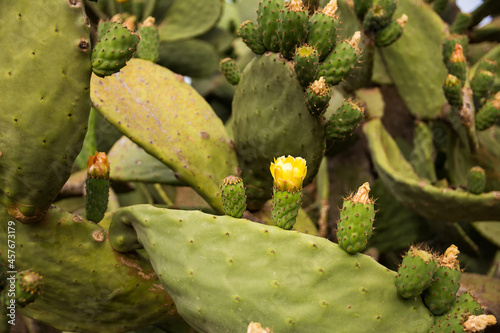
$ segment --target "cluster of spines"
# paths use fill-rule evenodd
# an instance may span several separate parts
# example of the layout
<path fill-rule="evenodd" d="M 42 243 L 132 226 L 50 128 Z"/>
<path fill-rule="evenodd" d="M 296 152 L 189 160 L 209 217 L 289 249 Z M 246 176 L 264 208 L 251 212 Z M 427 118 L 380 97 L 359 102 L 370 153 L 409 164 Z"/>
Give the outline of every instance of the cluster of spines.
<path fill-rule="evenodd" d="M 139 44 L 140 38 L 129 30 L 119 23 L 113 23 L 109 25 L 105 24 L 108 28 L 105 32 L 101 30 L 101 37 L 93 49 L 91 58 L 92 70 L 98 76 L 103 77 L 111 75 L 118 72 L 125 66 L 127 61 L 131 59 Z"/>
<path fill-rule="evenodd" d="M 220 185 L 221 195 L 224 210 L 225 214 L 237 218 L 241 218 L 243 214 L 246 209 L 246 199 L 245 188 L 242 178 L 232 175 L 230 175 L 223 180 Z"/>
<path fill-rule="evenodd" d="M 337 226 L 337 232 L 336 234 L 339 246 L 348 253 L 352 254 L 364 251 L 373 232 L 373 225 L 375 213 L 374 206 L 374 200 L 369 197 L 370 188 L 368 183 L 364 183 L 356 193 L 344 199 L 343 206 L 340 212 L 340 217 Z"/>
<path fill-rule="evenodd" d="M 363 26 L 367 34 L 374 35 L 375 45 L 378 47 L 385 47 L 390 45 L 397 41 L 402 36 L 405 25 L 408 19 L 407 15 L 403 14 L 400 18 L 394 19 L 393 17 L 398 5 L 398 0 L 354 0 L 353 3 L 354 10 L 359 19 L 363 22 Z"/>
<path fill-rule="evenodd" d="M 326 122 L 325 129 L 327 138 L 334 140 L 343 140 L 347 136 L 353 133 L 353 132 L 359 125 L 364 116 L 364 106 L 351 98 L 347 98 L 341 105 L 330 117 Z"/>

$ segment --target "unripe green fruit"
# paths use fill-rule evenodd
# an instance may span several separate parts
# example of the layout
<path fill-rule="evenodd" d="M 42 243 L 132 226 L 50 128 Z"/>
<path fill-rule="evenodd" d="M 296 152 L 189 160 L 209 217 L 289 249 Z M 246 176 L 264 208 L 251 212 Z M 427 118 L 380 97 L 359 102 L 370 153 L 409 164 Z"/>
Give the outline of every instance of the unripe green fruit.
<path fill-rule="evenodd" d="M 469 170 L 467 180 L 468 180 L 467 187 L 469 192 L 475 194 L 480 194 L 484 192 L 486 181 L 485 170 L 482 168 L 478 166 L 474 166 Z"/>
<path fill-rule="evenodd" d="M 222 182 L 220 186 L 222 200 L 223 204 L 224 212 L 228 215 L 237 218 L 241 218 L 243 214 L 246 209 L 246 202 L 245 187 L 242 179 L 238 177 L 234 176 L 227 176 Z"/>
<path fill-rule="evenodd" d="M 356 32 L 350 41 L 345 40 L 337 44 L 335 48 L 324 60 L 320 65 L 319 77 L 324 77 L 328 85 L 337 85 L 345 78 L 350 75 L 350 73 L 359 60 L 361 52 L 358 48 L 360 37 L 360 32 Z"/>
<path fill-rule="evenodd" d="M 292 229 L 296 221 L 302 198 L 302 191 L 295 191 L 297 192 L 280 190 L 277 187 L 273 188 L 272 211 L 272 220 L 275 225 L 283 229 L 288 230 Z"/>
<path fill-rule="evenodd" d="M 265 53 L 266 49 L 263 43 L 263 39 L 257 24 L 250 20 L 249 20 L 242 23 L 239 28 L 238 33 L 246 45 L 256 54 L 260 54 Z"/>
<path fill-rule="evenodd" d="M 237 64 L 233 59 L 229 58 L 224 58 L 226 59 L 221 60 L 220 65 L 219 63 L 221 73 L 222 73 L 229 83 L 233 85 L 237 85 L 239 81 L 241 76 L 241 72 Z"/>
<path fill-rule="evenodd" d="M 280 44 L 280 52 L 284 57 L 289 59 L 293 58 L 294 53 L 296 46 L 303 44 L 307 38 L 309 19 L 308 12 L 302 4 L 302 0 L 293 0 L 288 2 L 283 11 L 281 11 L 278 27 L 278 32 Z"/>
<path fill-rule="evenodd" d="M 481 109 L 477 112 L 475 117 L 476 127 L 477 131 L 482 131 L 487 129 L 494 125 L 500 118 L 500 92 L 495 95 L 495 97 L 487 101 Z"/>
<path fill-rule="evenodd" d="M 424 291 L 423 296 L 424 302 L 429 309 L 435 316 L 443 313 L 451 308 L 455 301 L 457 293 L 460 287 L 459 283 L 461 276 L 460 266 L 456 257 L 459 252 L 456 246 L 452 245 L 446 250 L 445 254 L 438 259 L 439 266 L 433 277 L 433 281 L 430 287 Z"/>
<path fill-rule="evenodd" d="M 309 19 L 309 32 L 306 43 L 313 46 L 318 50 L 320 62 L 322 61 L 328 56 L 335 45 L 337 34 L 337 29 L 339 29 L 340 23 L 338 18 L 335 13 L 337 9 L 336 2 L 331 2 L 320 11 L 315 12 Z"/>
<path fill-rule="evenodd" d="M 482 105 L 485 98 L 487 98 L 493 85 L 495 80 L 495 76 L 492 72 L 484 70 L 476 71 L 473 77 L 470 82 L 471 87 L 473 94 L 474 101 L 479 105 Z"/>
<path fill-rule="evenodd" d="M 351 254 L 357 253 L 364 250 L 373 231 L 373 223 L 375 214 L 374 207 L 374 201 L 369 198 L 369 184 L 365 183 L 360 187 L 355 195 L 352 195 L 344 200 L 342 209 L 340 213 L 340 218 L 337 224 L 337 237 L 339 246 L 347 252 Z"/>
<path fill-rule="evenodd" d="M 385 27 L 389 25 L 392 20 L 392 16 L 397 8 L 398 0 L 374 0 L 371 7 L 364 16 L 363 23 L 364 29 L 370 31 L 377 32 Z"/>
<path fill-rule="evenodd" d="M 15 275 L 15 291 L 13 297 L 15 301 L 15 305 L 20 308 L 25 306 L 35 301 L 38 296 L 40 295 L 43 284 L 41 281 L 42 277 L 38 273 L 34 272 L 30 269 L 25 271 L 19 272 Z M 2 306 L 9 306 L 12 298 L 10 295 L 5 295 L 8 289 L 5 289 L 2 294 Z"/>
<path fill-rule="evenodd" d="M 456 44 L 458 44 L 462 47 L 464 55 L 465 54 L 467 54 L 468 42 L 469 41 L 467 36 L 463 35 L 451 34 L 446 37 L 443 43 L 443 51 L 442 49 L 444 63 L 446 64 L 448 63 L 450 58 L 456 47 Z"/>
<path fill-rule="evenodd" d="M 136 57 L 154 62 L 158 62 L 160 55 L 159 49 L 160 43 L 160 39 L 158 29 L 154 24 L 154 18 L 150 17 L 137 29 L 137 33 L 141 38 L 139 43 L 137 46 L 137 50 L 134 56 Z"/>
<path fill-rule="evenodd" d="M 404 13 L 400 19 L 392 21 L 391 23 L 377 32 L 375 36 L 375 45 L 378 47 L 385 47 L 390 45 L 397 41 L 402 35 L 404 30 L 404 27 L 408 18 Z"/>
<path fill-rule="evenodd" d="M 346 99 L 342 104 L 335 113 L 333 113 L 326 123 L 325 129 L 327 137 L 333 140 L 341 140 L 352 133 L 359 125 L 364 116 L 364 109 L 362 106 L 351 99 Z"/>
<path fill-rule="evenodd" d="M 413 245 L 404 257 L 402 262 L 398 269 L 397 275 L 395 278 L 395 284 L 399 294 L 404 298 L 409 298 L 418 296 L 431 285 L 433 276 L 437 269 L 438 265 L 433 254 L 414 246 Z"/>
<path fill-rule="evenodd" d="M 280 48 L 279 38 L 278 33 L 278 26 L 280 14 L 284 7 L 284 0 L 263 0 L 259 2 L 257 22 L 260 32 L 262 36 L 264 46 L 269 50 L 273 52 L 279 52 Z"/>
<path fill-rule="evenodd" d="M 137 35 L 133 34 L 126 28 L 119 24 L 113 24 L 105 34 L 101 40 L 97 43 L 92 52 L 91 60 L 93 72 L 98 76 L 103 77 L 111 75 L 117 72 L 126 65 L 126 62 L 131 59 L 136 49 L 140 39 Z"/>
<path fill-rule="evenodd" d="M 307 87 L 314 81 L 318 78 L 319 68 L 319 54 L 314 46 L 306 44 L 297 48 L 295 52 L 294 61 L 294 70 L 298 80 L 303 87 Z"/>
<path fill-rule="evenodd" d="M 446 80 L 443 84 L 443 89 L 445 96 L 447 100 L 450 105 L 460 107 L 463 105 L 462 84 L 460 80 L 455 76 L 449 73 Z"/>
<path fill-rule="evenodd" d="M 467 67 L 467 63 L 464 55 L 462 46 L 457 43 L 454 50 L 451 55 L 447 64 L 448 72 L 458 78 L 463 86 L 464 86 L 466 79 Z"/>
<path fill-rule="evenodd" d="M 359 19 L 362 20 L 367 12 L 371 7 L 373 3 L 373 0 L 353 0 L 354 11 Z"/>
<path fill-rule="evenodd" d="M 481 58 L 478 63 L 476 70 L 476 72 L 478 72 L 482 70 L 485 70 L 494 74 L 496 73 L 498 65 L 497 61 L 487 58 Z"/>
<path fill-rule="evenodd" d="M 325 80 L 321 76 L 321 78 L 315 81 L 307 87 L 306 92 L 306 104 L 310 113 L 316 116 L 321 116 L 325 112 L 328 107 L 330 99 L 330 90 L 326 84 Z"/>

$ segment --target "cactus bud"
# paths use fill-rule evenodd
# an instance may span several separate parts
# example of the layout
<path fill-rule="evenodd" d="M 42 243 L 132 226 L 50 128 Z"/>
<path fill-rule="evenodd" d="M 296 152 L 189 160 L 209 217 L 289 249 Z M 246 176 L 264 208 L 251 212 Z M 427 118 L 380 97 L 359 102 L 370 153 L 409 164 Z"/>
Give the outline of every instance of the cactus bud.
<path fill-rule="evenodd" d="M 477 112 L 475 116 L 476 128 L 479 132 L 487 129 L 494 125 L 500 118 L 500 91 L 495 96 L 487 101 L 481 109 Z"/>
<path fill-rule="evenodd" d="M 449 104 L 453 106 L 461 107 L 463 104 L 462 85 L 460 80 L 455 76 L 451 74 L 448 74 L 446 79 L 443 85 L 443 90 L 446 98 Z"/>
<path fill-rule="evenodd" d="M 243 214 L 246 209 L 246 200 L 245 189 L 243 181 L 241 178 L 232 175 L 225 178 L 220 185 L 222 202 L 223 202 L 223 207 L 226 214 L 227 215 L 237 218 L 241 218 Z"/>
<path fill-rule="evenodd" d="M 331 91 L 327 85 L 325 79 L 322 77 L 310 84 L 306 91 L 306 104 L 310 113 L 315 116 L 321 116 L 326 110 L 329 104 Z"/>
<path fill-rule="evenodd" d="M 480 194 L 484 192 L 486 180 L 485 175 L 485 170 L 479 166 L 474 166 L 469 170 L 467 180 L 468 180 L 467 187 L 469 192 L 475 194 Z"/>
<path fill-rule="evenodd" d="M 408 17 L 405 13 L 398 19 L 393 21 L 387 26 L 382 29 L 376 33 L 375 38 L 375 45 L 378 47 L 384 47 L 390 45 L 396 41 L 402 36 Z"/>
<path fill-rule="evenodd" d="M 297 48 L 295 52 L 294 61 L 294 70 L 297 77 L 302 87 L 306 87 L 310 84 L 317 79 L 319 70 L 319 54 L 314 46 L 306 44 Z"/>
<path fill-rule="evenodd" d="M 91 155 L 87 162 L 86 196 L 86 213 L 87 219 L 97 223 L 101 221 L 107 208 L 109 196 L 110 181 L 109 183 L 110 165 L 105 153 L 96 153 L 95 155 Z"/>
<path fill-rule="evenodd" d="M 224 58 L 226 59 L 221 60 L 219 65 L 221 73 L 222 73 L 229 83 L 233 85 L 237 85 L 239 82 L 241 75 L 240 70 L 237 64 L 233 59 L 229 58 Z"/>
<path fill-rule="evenodd" d="M 262 36 L 256 23 L 250 20 L 247 20 L 240 25 L 238 32 L 239 35 L 242 39 L 245 44 L 256 54 L 260 54 L 265 53 L 266 49 L 263 43 Z"/>

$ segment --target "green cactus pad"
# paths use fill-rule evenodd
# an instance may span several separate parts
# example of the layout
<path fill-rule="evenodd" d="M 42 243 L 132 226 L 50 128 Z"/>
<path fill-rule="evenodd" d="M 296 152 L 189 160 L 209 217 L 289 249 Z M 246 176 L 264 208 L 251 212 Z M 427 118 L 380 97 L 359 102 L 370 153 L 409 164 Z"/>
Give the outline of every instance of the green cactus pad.
<path fill-rule="evenodd" d="M 362 106 L 351 99 L 346 99 L 342 104 L 330 117 L 326 123 L 325 130 L 327 138 L 334 140 L 342 140 L 347 136 L 352 134 L 353 132 L 359 125 L 364 116 L 364 110 Z"/>
<path fill-rule="evenodd" d="M 133 34 L 126 28 L 121 25 L 114 23 L 93 48 L 91 60 L 92 66 L 92 71 L 97 75 L 101 77 L 109 76 L 121 70 L 132 57 L 136 49 L 140 39 L 137 35 Z"/>
<path fill-rule="evenodd" d="M 364 124 L 363 131 L 367 137 L 370 151 L 377 172 L 392 195 L 405 206 L 430 219 L 446 221 L 486 221 L 495 220 L 500 214 L 500 193 L 494 191 L 478 195 L 472 195 L 466 192 L 447 188 L 442 188 L 422 183 L 420 178 L 414 171 L 412 167 L 406 160 L 396 143 L 383 126 L 380 119 L 374 119 Z"/>
<path fill-rule="evenodd" d="M 325 113 L 329 105 L 331 94 L 331 90 L 326 84 L 324 78 L 320 78 L 309 85 L 306 90 L 306 104 L 310 113 L 315 116 L 320 116 Z"/>
<path fill-rule="evenodd" d="M 297 80 L 289 63 L 284 61 L 277 54 L 267 53 L 264 55 L 256 57 L 246 66 L 236 90 L 232 105 L 234 140 L 237 147 L 238 158 L 242 172 L 241 176 L 246 183 L 249 209 L 254 209 L 260 206 L 271 197 L 273 180 L 269 170 L 270 164 L 276 156 L 289 155 L 303 157 L 307 162 L 308 172 L 303 184 L 309 183 L 317 173 L 325 148 L 325 140 L 323 126 L 320 119 L 310 114 L 305 102 L 303 89 Z M 299 133 L 310 133 L 307 135 L 296 135 Z"/>
<path fill-rule="evenodd" d="M 302 87 L 307 87 L 314 81 L 318 78 L 319 68 L 319 54 L 315 47 L 307 44 L 305 44 L 296 48 L 294 58 L 294 71 Z"/>
<path fill-rule="evenodd" d="M 336 8 L 332 8 L 328 10 L 325 10 L 326 6 L 322 11 L 315 12 L 309 19 L 309 32 L 306 43 L 313 46 L 318 50 L 320 61 L 324 61 L 335 46 L 337 35 L 337 30 L 340 29 L 340 22 L 335 13 Z"/>
<path fill-rule="evenodd" d="M 280 52 L 284 57 L 289 59 L 293 58 L 296 46 L 302 45 L 305 41 L 308 33 L 309 18 L 307 10 L 303 6 L 301 0 L 294 0 L 290 2 L 289 1 L 285 7 L 281 12 L 278 27 L 278 33 L 280 44 Z"/>
<path fill-rule="evenodd" d="M 102 220 L 107 209 L 109 197 L 110 182 L 109 179 L 99 179 L 90 177 L 86 179 L 85 187 L 86 191 L 86 216 L 88 220 L 93 222 L 98 223 Z"/>
<path fill-rule="evenodd" d="M 243 214 L 246 209 L 246 202 L 245 187 L 243 182 L 241 178 L 234 176 L 229 176 L 224 179 L 220 185 L 221 195 L 224 211 L 228 215 L 237 218 L 241 218 Z"/>
<path fill-rule="evenodd" d="M 141 26 L 137 29 L 137 33 L 141 39 L 137 47 L 137 50 L 134 56 L 138 58 L 155 62 L 159 62 L 159 53 L 160 39 L 158 29 L 153 23 L 149 23 Z"/>
<path fill-rule="evenodd" d="M 469 170 L 467 178 L 468 182 L 467 183 L 467 188 L 470 193 L 476 194 L 480 194 L 484 192 L 486 180 L 485 175 L 485 170 L 479 166 L 475 166 Z"/>
<path fill-rule="evenodd" d="M 385 47 L 390 45 L 397 41 L 402 35 L 404 30 L 404 25 L 406 24 L 407 16 L 403 14 L 402 18 L 393 21 L 376 33 L 375 38 L 375 45 L 378 47 Z"/>
<path fill-rule="evenodd" d="M 487 101 L 480 110 L 476 112 L 475 119 L 476 129 L 479 131 L 483 131 L 493 126 L 500 118 L 500 92 L 495 97 Z"/>
<path fill-rule="evenodd" d="M 89 90 L 90 68 L 90 42 L 89 29 L 82 14 L 83 1 L 69 1 L 51 0 L 40 2 L 13 1 L 3 1 L 0 16 L 0 45 L 7 45 L 0 54 L 0 86 L 5 92 L 2 97 L 2 109 L 0 116 L 0 203 L 7 207 L 12 215 L 25 222 L 35 222 L 43 217 L 44 211 L 48 209 L 70 175 L 74 161 L 81 149 L 87 128 L 90 106 Z"/>
<path fill-rule="evenodd" d="M 213 28 L 217 23 L 222 14 L 223 2 L 219 0 L 184 0 L 180 1 L 174 1 L 168 9 L 166 16 L 162 22 L 158 22 L 160 38 L 163 41 L 170 42 L 184 40 L 204 34 Z"/>
<path fill-rule="evenodd" d="M 178 318 L 173 302 L 159 285 L 159 281 L 148 260 L 142 256 L 134 253 L 122 254 L 113 250 L 107 239 L 108 232 L 103 226 L 107 227 L 111 221 L 107 216 L 99 225 L 88 221 L 80 216 L 65 212 L 52 205 L 42 221 L 36 224 L 23 224 L 15 221 L 16 239 L 16 267 L 18 271 L 31 269 L 42 276 L 43 287 L 42 292 L 33 304 L 18 310 L 23 316 L 35 319 L 60 330 L 70 330 L 74 332 L 127 332 L 164 319 Z M 0 239 L 7 239 L 8 223 L 0 223 Z M 11 221 L 6 210 L 0 207 L 0 221 Z M 0 242 L 0 252 L 7 253 L 7 242 Z"/>
<path fill-rule="evenodd" d="M 413 148 L 409 160 L 415 171 L 419 176 L 432 182 L 437 180 L 433 157 L 434 153 L 433 138 L 433 133 L 430 127 L 425 122 L 418 121 L 415 126 L 413 142 Z"/>
<path fill-rule="evenodd" d="M 363 21 L 363 25 L 366 30 L 376 32 L 388 26 L 392 22 L 392 17 L 397 9 L 398 1 L 396 0 L 374 0 L 370 8 L 364 16 Z"/>
<path fill-rule="evenodd" d="M 419 248 L 412 246 L 403 258 L 402 262 L 398 269 L 398 273 L 395 279 L 395 284 L 399 294 L 404 298 L 412 298 L 418 296 L 431 285 L 432 279 L 434 274 L 438 268 L 438 265 L 433 254 Z"/>
<path fill-rule="evenodd" d="M 443 90 L 446 98 L 448 102 L 451 106 L 462 107 L 463 103 L 462 83 L 457 77 L 449 73 L 443 85 Z"/>
<path fill-rule="evenodd" d="M 273 190 L 272 213 L 272 220 L 275 225 L 283 229 L 288 230 L 292 229 L 296 221 L 298 214 L 302 197 L 302 191 L 293 192 L 291 191 L 285 191 L 274 188 Z"/>
<path fill-rule="evenodd" d="M 115 214 L 112 223 L 123 223 L 134 227 L 166 290 L 175 300 L 179 314 L 195 329 L 204 332 L 244 332 L 251 321 L 258 322 L 276 332 L 336 332 L 341 322 L 345 332 L 365 332 L 369 331 L 386 332 L 426 332 L 433 322 L 433 318 L 420 300 L 405 300 L 399 297 L 393 283 L 395 273 L 385 268 L 369 257 L 361 254 L 350 255 L 326 239 L 226 216 L 214 216 L 195 211 L 168 210 L 143 205 L 119 209 Z"/>
<path fill-rule="evenodd" d="M 442 111 L 442 106 L 446 101 L 442 88 L 443 80 L 446 76 L 447 70 L 442 60 L 441 49 L 446 27 L 442 20 L 430 7 L 425 5 L 420 1 L 400 1 L 395 16 L 400 17 L 403 13 L 409 17 L 405 27 L 405 31 L 398 42 L 386 47 L 378 49 L 386 68 L 400 95 L 413 116 L 419 119 L 435 119 Z"/>
<path fill-rule="evenodd" d="M 95 107 L 113 124 L 140 146 L 171 168 L 179 179 L 192 187 L 219 212 L 223 212 L 219 191 L 219 183 L 229 174 L 235 173 L 237 161 L 232 143 L 227 134 L 222 123 L 206 101 L 191 87 L 169 70 L 151 62 L 139 59 L 131 59 L 129 63 L 119 74 L 103 79 L 93 76 L 91 94 Z M 148 82 L 150 89 L 143 90 L 143 82 Z M 137 110 L 143 110 L 138 114 Z"/>
<path fill-rule="evenodd" d="M 226 58 L 222 60 L 221 59 L 220 65 L 219 63 L 221 73 L 222 73 L 227 80 L 231 85 L 237 85 L 239 82 L 241 76 L 241 72 L 235 60 L 234 60 L 230 58 Z"/>
<path fill-rule="evenodd" d="M 347 252 L 352 254 L 360 252 L 366 248 L 368 241 L 372 234 L 373 230 L 373 223 L 375 214 L 374 205 L 374 201 L 368 198 L 368 194 L 369 188 L 367 183 L 361 187 L 356 195 L 352 195 L 345 199 L 344 200 L 342 209 L 340 213 L 340 217 L 337 223 L 337 237 L 339 246 Z M 359 194 L 365 197 L 360 199 Z"/>
<path fill-rule="evenodd" d="M 125 182 L 136 182 L 153 183 L 173 185 L 186 185 L 177 179 L 173 170 L 156 158 L 145 151 L 139 146 L 125 136 L 116 141 L 108 154 L 111 169 L 110 172 L 110 178 L 112 181 Z"/>
<path fill-rule="evenodd" d="M 284 0 L 262 0 L 259 4 L 257 15 L 257 22 L 259 29 L 260 33 L 262 36 L 263 43 L 267 50 L 274 52 L 279 52 L 280 48 L 278 29 L 280 14 L 284 7 Z"/>
<path fill-rule="evenodd" d="M 250 20 L 247 20 L 240 25 L 238 33 L 246 45 L 256 54 L 260 54 L 265 53 L 266 49 L 263 43 L 262 36 L 256 23 Z"/>
<path fill-rule="evenodd" d="M 351 40 L 345 40 L 337 44 L 335 48 L 324 60 L 320 65 L 319 76 L 324 78 L 329 85 L 336 85 L 346 78 L 347 78 L 358 62 L 361 54 L 358 45 L 360 36 L 358 31 Z"/>
<path fill-rule="evenodd" d="M 458 12 L 453 22 L 450 26 L 450 33 L 453 34 L 466 34 L 469 26 L 472 22 L 472 18 L 470 13 L 468 13 Z"/>

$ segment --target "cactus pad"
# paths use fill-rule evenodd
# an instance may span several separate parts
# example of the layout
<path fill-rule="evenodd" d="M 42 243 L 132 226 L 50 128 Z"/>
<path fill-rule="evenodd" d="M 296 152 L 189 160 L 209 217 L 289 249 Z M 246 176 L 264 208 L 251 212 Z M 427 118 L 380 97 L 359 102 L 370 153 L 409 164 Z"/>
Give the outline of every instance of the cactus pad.
<path fill-rule="evenodd" d="M 393 284 L 394 272 L 388 270 L 369 257 L 360 254 L 350 255 L 326 239 L 251 222 L 226 216 L 215 216 L 193 211 L 183 211 L 156 208 L 146 205 L 122 208 L 115 213 L 112 224 L 123 223 L 133 227 L 150 258 L 166 290 L 175 300 L 179 313 L 194 329 L 206 332 L 245 332 L 250 322 L 258 322 L 276 332 L 294 331 L 301 332 L 335 332 L 340 322 L 347 332 L 386 331 L 426 332 L 434 320 L 420 300 L 405 300 L 399 297 Z"/>

